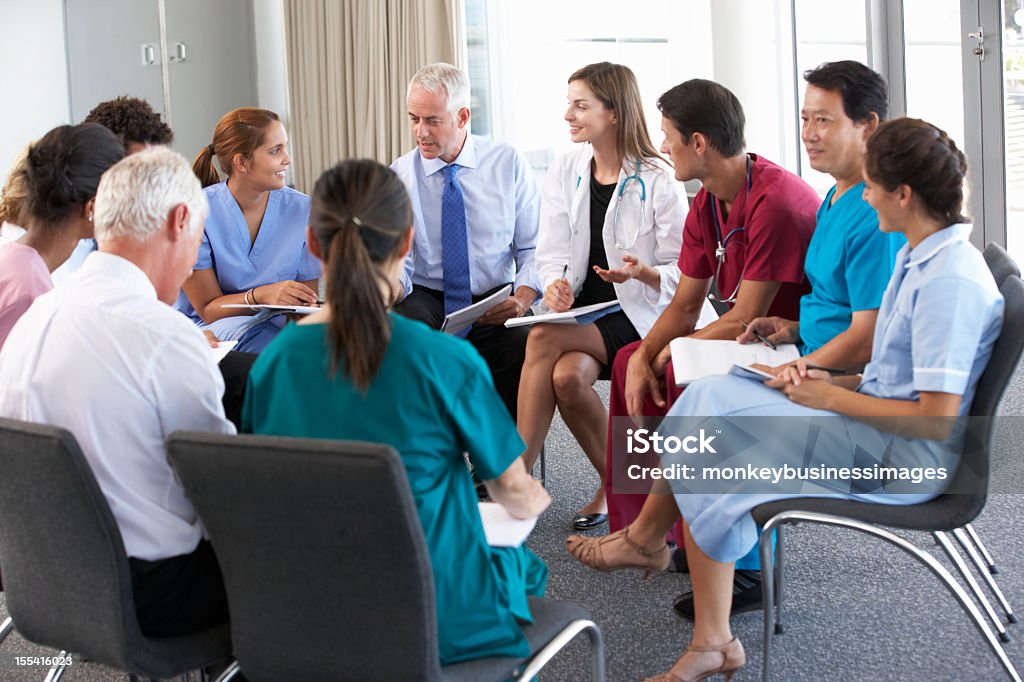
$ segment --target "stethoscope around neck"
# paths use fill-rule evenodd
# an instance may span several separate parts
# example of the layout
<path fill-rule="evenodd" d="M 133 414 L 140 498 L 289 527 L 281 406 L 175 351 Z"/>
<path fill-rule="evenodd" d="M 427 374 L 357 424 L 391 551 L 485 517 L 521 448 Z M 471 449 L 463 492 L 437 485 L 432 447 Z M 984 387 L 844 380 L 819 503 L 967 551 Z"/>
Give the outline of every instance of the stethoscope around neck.
<path fill-rule="evenodd" d="M 714 277 L 712 281 L 708 298 L 712 301 L 720 303 L 735 303 L 738 291 L 742 283 L 745 270 L 745 264 L 732 294 L 726 298 L 721 298 L 721 292 L 716 293 L 722 265 L 726 259 L 726 253 L 729 242 L 738 234 L 746 231 L 746 227 L 749 208 L 749 199 L 751 187 L 751 164 L 749 154 L 746 159 L 746 189 L 743 220 L 740 226 L 728 231 L 723 238 L 722 233 L 723 229 L 717 207 L 718 198 L 709 193 L 712 218 L 716 234 L 716 243 L 715 255 L 717 263 Z"/>
<path fill-rule="evenodd" d="M 632 174 L 627 176 L 618 186 L 612 225 L 612 236 L 616 248 L 623 251 L 627 251 L 633 248 L 638 240 L 639 235 L 643 227 L 646 215 L 646 183 L 640 175 L 641 163 L 638 159 L 635 163 L 635 169 Z M 634 181 L 638 186 L 640 194 L 640 217 L 631 240 L 620 240 L 620 226 L 619 215 L 623 197 L 628 189 L 630 181 Z M 578 189 L 582 176 L 578 176 L 576 184 Z"/>

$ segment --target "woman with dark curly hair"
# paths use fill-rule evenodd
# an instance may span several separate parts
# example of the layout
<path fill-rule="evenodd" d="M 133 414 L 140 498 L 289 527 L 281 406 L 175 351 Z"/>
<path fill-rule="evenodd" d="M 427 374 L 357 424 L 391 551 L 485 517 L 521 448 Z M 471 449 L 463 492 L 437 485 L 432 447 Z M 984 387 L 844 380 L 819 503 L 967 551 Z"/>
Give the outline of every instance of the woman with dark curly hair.
<path fill-rule="evenodd" d="M 114 99 L 103 102 L 94 107 L 85 118 L 84 122 L 97 123 L 109 129 L 116 135 L 128 154 L 133 154 L 150 145 L 169 145 L 173 140 L 173 132 L 146 100 L 128 96 L 120 96 Z"/>

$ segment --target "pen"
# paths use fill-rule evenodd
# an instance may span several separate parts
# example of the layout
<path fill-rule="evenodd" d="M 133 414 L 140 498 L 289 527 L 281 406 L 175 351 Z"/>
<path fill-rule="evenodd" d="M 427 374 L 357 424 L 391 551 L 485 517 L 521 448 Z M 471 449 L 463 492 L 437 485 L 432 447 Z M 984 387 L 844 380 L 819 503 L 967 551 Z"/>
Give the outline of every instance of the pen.
<path fill-rule="evenodd" d="M 561 274 L 561 279 L 565 280 L 567 272 L 568 267 L 568 263 L 566 263 L 563 267 L 562 276 Z"/>
<path fill-rule="evenodd" d="M 773 350 L 777 350 L 777 347 L 771 342 L 766 339 L 766 338 L 756 331 L 753 331 L 754 336 L 761 342 Z M 746 330 L 749 326 L 749 323 L 745 321 L 741 320 L 741 323 Z"/>

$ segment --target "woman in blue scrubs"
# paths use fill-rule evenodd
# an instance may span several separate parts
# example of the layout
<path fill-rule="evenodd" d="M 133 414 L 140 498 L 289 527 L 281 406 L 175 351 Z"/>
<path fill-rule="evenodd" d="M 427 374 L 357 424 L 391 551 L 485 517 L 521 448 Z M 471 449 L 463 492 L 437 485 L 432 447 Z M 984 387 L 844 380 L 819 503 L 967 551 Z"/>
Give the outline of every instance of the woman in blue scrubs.
<path fill-rule="evenodd" d="M 310 208 L 310 197 L 285 186 L 286 171 L 291 162 L 287 149 L 288 137 L 276 113 L 262 109 L 242 108 L 223 115 L 214 132 L 213 142 L 197 154 L 192 167 L 205 188 L 210 210 L 193 275 L 186 281 L 176 307 L 221 340 L 237 340 L 237 351 L 259 352 L 275 337 L 287 320 L 285 314 L 255 313 L 249 308 L 224 308 L 224 304 L 316 305 L 320 265 L 306 248 L 305 234 Z M 227 177 L 222 183 L 217 165 Z"/>
<path fill-rule="evenodd" d="M 960 418 L 967 417 L 977 383 L 988 362 L 1002 326 L 1003 301 L 979 251 L 968 242 L 971 229 L 961 214 L 966 160 L 946 133 L 918 119 L 898 119 L 882 124 L 867 145 L 864 197 L 877 212 L 881 231 L 902 233 L 906 238 L 882 301 L 875 327 L 871 359 L 862 376 L 833 378 L 826 372 L 808 369 L 803 358 L 764 385 L 728 374 L 693 383 L 669 412 L 669 417 L 686 417 L 688 427 L 671 426 L 673 433 L 687 433 L 693 425 L 707 433 L 722 432 L 714 443 L 720 457 L 744 438 L 742 447 L 752 452 L 756 466 L 801 471 L 797 480 L 773 485 L 747 479 L 718 484 L 716 490 L 674 484 L 675 499 L 684 520 L 684 535 L 694 594 L 695 628 L 691 645 L 669 672 L 652 680 L 698 679 L 719 672 L 729 676 L 746 663 L 742 645 L 731 633 L 729 619 L 734 565 L 757 541 L 757 527 L 749 511 L 766 502 L 786 498 L 834 496 L 883 504 L 917 504 L 941 494 L 958 465 Z M 914 475 L 912 480 L 848 477 L 832 474 L 807 477 L 814 471 L 873 471 L 876 464 Z M 664 530 L 651 538 L 638 531 L 629 539 L 644 549 L 664 542 Z M 707 454 L 687 457 L 687 464 L 698 464 Z M 805 446 L 813 428 L 816 439 L 809 451 Z M 599 548 L 577 547 L 577 556 Z M 740 465 L 739 457 L 720 464 Z M 662 464 L 681 463 L 670 456 Z"/>

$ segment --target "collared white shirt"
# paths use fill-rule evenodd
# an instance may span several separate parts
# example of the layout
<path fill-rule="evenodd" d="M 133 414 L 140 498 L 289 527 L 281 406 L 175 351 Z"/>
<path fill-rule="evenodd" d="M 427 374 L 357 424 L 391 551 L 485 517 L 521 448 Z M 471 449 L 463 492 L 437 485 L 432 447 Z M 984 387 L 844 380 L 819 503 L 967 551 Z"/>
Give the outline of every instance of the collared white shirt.
<path fill-rule="evenodd" d="M 183 429 L 234 434 L 234 426 L 225 418 L 222 404 L 223 380 L 202 333 L 184 316 L 158 300 L 152 283 L 136 265 L 118 256 L 97 251 L 63 286 L 39 297 L 16 324 L 0 353 L 0 416 L 66 428 L 76 437 L 118 524 L 128 556 L 152 561 L 193 552 L 204 531 L 166 457 L 165 438 L 173 431 Z"/>
<path fill-rule="evenodd" d="M 514 282 L 514 287 L 527 286 L 540 291 L 534 260 L 539 218 L 540 196 L 529 164 L 516 150 L 508 145 L 469 134 L 459 155 L 452 163 L 461 166 L 455 177 L 462 190 L 465 204 L 471 289 L 473 295 L 480 295 L 508 282 Z M 391 164 L 409 191 L 414 217 L 414 242 L 401 279 L 406 293 L 410 292 L 413 284 L 443 291 L 441 204 L 444 182 L 442 170 L 447 164 L 442 158 L 424 159 L 417 147 Z"/>
<path fill-rule="evenodd" d="M 962 395 L 959 416 L 968 414 L 976 385 L 987 364 L 1002 327 L 1004 302 L 980 252 L 968 242 L 972 225 L 960 224 L 947 227 L 925 238 L 913 249 L 906 243 L 897 255 L 895 269 L 882 300 L 874 332 L 872 359 L 865 369 L 859 392 L 886 398 L 916 400 L 922 391 Z"/>

